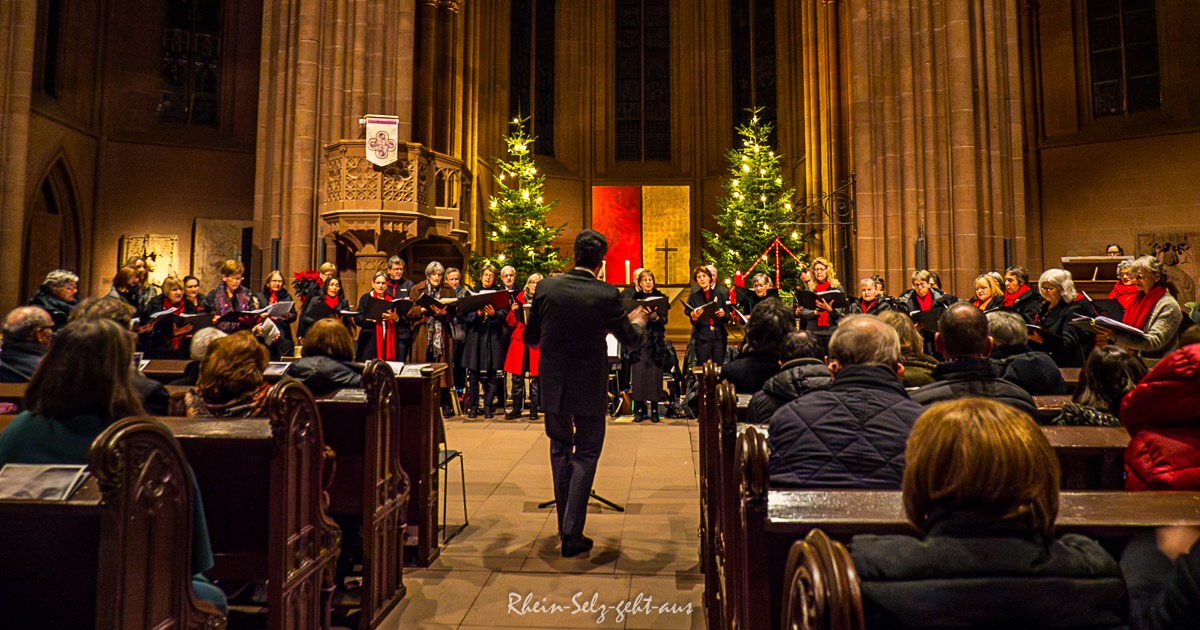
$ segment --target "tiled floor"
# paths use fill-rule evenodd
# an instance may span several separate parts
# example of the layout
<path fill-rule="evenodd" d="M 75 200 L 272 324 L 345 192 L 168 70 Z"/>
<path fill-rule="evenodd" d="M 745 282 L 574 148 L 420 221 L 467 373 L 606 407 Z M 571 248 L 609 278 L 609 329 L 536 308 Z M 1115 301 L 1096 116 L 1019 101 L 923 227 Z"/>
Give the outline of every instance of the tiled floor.
<path fill-rule="evenodd" d="M 597 493 L 626 507 L 623 514 L 591 502 L 585 533 L 596 541 L 590 554 L 564 560 L 560 555 L 553 509 L 538 509 L 538 503 L 552 498 L 549 446 L 540 422 L 447 420 L 448 445 L 465 453 L 469 526 L 453 540 L 431 568 L 406 570 L 407 595 L 381 627 L 386 628 L 472 629 L 477 628 L 703 628 L 701 598 L 704 583 L 698 568 L 699 513 L 696 422 L 670 419 L 658 424 L 633 424 L 627 416 L 609 423 L 595 485 Z M 450 523 L 461 519 L 457 464 L 450 467 Z"/>

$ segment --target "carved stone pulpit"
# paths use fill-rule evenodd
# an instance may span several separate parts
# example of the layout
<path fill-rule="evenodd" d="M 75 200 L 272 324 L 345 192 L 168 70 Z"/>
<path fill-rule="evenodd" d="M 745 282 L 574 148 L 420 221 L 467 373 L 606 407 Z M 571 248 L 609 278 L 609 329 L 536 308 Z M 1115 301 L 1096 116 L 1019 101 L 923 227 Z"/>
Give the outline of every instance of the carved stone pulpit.
<path fill-rule="evenodd" d="M 355 290 L 348 284 L 348 273 L 342 273 L 345 294 L 352 301 L 369 290 L 373 272 L 384 267 L 388 257 L 399 252 L 412 242 L 434 237 L 448 239 L 466 255 L 468 249 L 471 174 L 460 160 L 431 151 L 417 143 L 401 143 L 398 161 L 380 168 L 366 160 L 366 140 L 339 140 L 325 146 L 326 178 L 321 207 L 322 233 L 329 248 L 342 248 L 356 259 L 354 273 Z"/>

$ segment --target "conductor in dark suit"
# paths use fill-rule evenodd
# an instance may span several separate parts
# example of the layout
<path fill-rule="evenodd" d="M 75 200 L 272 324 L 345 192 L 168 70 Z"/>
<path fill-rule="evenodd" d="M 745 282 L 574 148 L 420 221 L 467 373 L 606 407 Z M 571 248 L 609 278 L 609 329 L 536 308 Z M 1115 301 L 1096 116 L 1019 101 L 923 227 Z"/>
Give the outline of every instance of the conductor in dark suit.
<path fill-rule="evenodd" d="M 540 371 L 542 402 L 545 412 L 545 429 L 549 439 L 556 506 L 563 557 L 573 557 L 592 548 L 592 540 L 583 535 L 587 506 L 605 434 L 608 364 L 606 334 L 612 332 L 625 346 L 635 346 L 642 334 L 648 313 L 640 307 L 626 315 L 617 288 L 597 278 L 607 247 L 607 240 L 598 231 L 586 230 L 576 236 L 574 244 L 574 269 L 562 275 L 541 280 L 532 305 L 525 332 L 525 344 L 540 347 Z"/>

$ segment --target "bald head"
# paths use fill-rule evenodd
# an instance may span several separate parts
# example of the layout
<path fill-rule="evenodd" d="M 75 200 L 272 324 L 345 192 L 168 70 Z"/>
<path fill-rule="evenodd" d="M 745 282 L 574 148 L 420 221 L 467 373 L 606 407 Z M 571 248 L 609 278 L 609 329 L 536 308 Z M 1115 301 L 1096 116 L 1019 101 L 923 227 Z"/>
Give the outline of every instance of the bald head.
<path fill-rule="evenodd" d="M 844 367 L 852 365 L 874 365 L 895 369 L 901 361 L 901 354 L 899 337 L 895 329 L 876 317 L 867 315 L 852 315 L 841 320 L 830 341 L 829 348 L 829 358 Z"/>
<path fill-rule="evenodd" d="M 22 306 L 14 309 L 7 314 L 3 323 L 3 338 L 15 341 L 43 341 L 38 337 L 41 331 L 47 331 L 43 345 L 48 344 L 50 336 L 49 331 L 53 325 L 53 320 L 47 311 L 42 308 L 33 306 Z"/>
<path fill-rule="evenodd" d="M 935 336 L 935 344 L 939 352 L 947 359 L 987 357 L 991 353 L 992 340 L 989 334 L 987 317 L 980 309 L 969 303 L 959 302 L 950 306 L 941 316 L 938 321 L 938 332 Z"/>

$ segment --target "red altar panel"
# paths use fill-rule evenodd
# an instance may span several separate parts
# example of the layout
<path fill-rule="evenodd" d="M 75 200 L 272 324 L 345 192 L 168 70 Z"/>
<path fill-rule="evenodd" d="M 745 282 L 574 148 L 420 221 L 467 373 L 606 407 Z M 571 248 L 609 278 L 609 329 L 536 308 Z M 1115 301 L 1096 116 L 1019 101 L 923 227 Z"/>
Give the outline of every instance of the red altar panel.
<path fill-rule="evenodd" d="M 610 283 L 620 285 L 626 284 L 625 261 L 629 260 L 630 272 L 642 266 L 642 194 L 640 186 L 593 186 L 592 191 L 592 227 L 606 236 L 609 245 L 607 256 L 607 279 Z"/>

